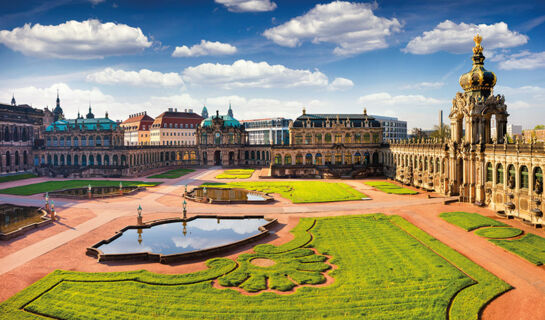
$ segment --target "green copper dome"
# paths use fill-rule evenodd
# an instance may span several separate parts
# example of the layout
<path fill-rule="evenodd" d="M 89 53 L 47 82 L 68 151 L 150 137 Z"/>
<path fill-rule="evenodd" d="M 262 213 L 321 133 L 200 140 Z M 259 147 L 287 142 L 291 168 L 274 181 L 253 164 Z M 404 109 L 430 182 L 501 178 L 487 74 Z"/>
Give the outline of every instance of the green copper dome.
<path fill-rule="evenodd" d="M 473 62 L 473 66 L 471 70 L 461 76 L 459 82 L 464 91 L 473 95 L 479 95 L 486 98 L 491 94 L 496 82 L 496 77 L 494 73 L 485 69 L 484 66 L 484 62 L 485 58 L 483 54 L 483 48 L 480 44 L 482 40 L 481 36 L 478 35 L 474 37 L 475 45 L 473 49 L 474 54 L 472 58 Z"/>
<path fill-rule="evenodd" d="M 212 126 L 214 120 L 219 119 L 223 120 L 223 126 L 226 127 L 241 127 L 241 125 L 239 121 L 228 115 L 217 115 L 205 119 L 201 122 L 200 126 L 203 127 L 208 127 Z"/>

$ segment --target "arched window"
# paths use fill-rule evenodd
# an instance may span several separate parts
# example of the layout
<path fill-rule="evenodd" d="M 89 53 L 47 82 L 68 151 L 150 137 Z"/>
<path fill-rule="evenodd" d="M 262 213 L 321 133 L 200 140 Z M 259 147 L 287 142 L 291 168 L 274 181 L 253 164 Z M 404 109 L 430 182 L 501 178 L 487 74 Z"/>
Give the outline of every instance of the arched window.
<path fill-rule="evenodd" d="M 67 147 L 71 147 L 71 143 L 72 139 L 69 137 L 67 137 L 66 140 L 66 145 Z"/>
<path fill-rule="evenodd" d="M 332 163 L 332 157 L 331 153 L 326 153 L 325 158 L 325 164 L 328 165 Z"/>
<path fill-rule="evenodd" d="M 489 162 L 488 161 L 486 168 L 486 182 L 492 182 L 493 180 L 493 168 L 491 163 Z"/>
<path fill-rule="evenodd" d="M 292 159 L 290 154 L 286 154 L 284 158 L 284 164 L 289 165 L 293 164 L 292 163 Z"/>
<path fill-rule="evenodd" d="M 354 137 L 355 137 L 354 139 L 354 143 L 359 144 L 357 143 L 361 143 L 361 135 L 360 133 L 356 133 Z"/>
<path fill-rule="evenodd" d="M 214 143 L 218 145 L 221 144 L 221 134 L 218 132 L 215 133 L 215 138 Z"/>
<path fill-rule="evenodd" d="M 529 186 L 528 168 L 526 166 L 522 166 L 521 168 L 520 175 L 520 188 L 528 188 Z"/>
<path fill-rule="evenodd" d="M 97 136 L 96 139 L 96 146 L 102 146 L 102 140 L 100 136 Z"/>
<path fill-rule="evenodd" d="M 297 154 L 296 157 L 296 165 L 301 165 L 303 162 L 303 158 L 302 154 Z"/>
<path fill-rule="evenodd" d="M 254 160 L 255 158 L 255 152 L 253 151 L 251 151 L 251 159 Z"/>
<path fill-rule="evenodd" d="M 46 140 L 47 141 L 46 144 L 47 146 L 51 146 L 51 137 L 48 136 Z"/>
<path fill-rule="evenodd" d="M 354 164 L 359 165 L 360 165 L 362 160 L 361 155 L 359 152 L 356 152 L 354 156 Z"/>
<path fill-rule="evenodd" d="M 322 162 L 322 155 L 319 153 L 318 152 L 315 156 L 315 163 L 316 165 L 320 165 L 324 164 Z"/>
<path fill-rule="evenodd" d="M 508 166 L 507 177 L 507 182 L 510 188 L 513 189 L 515 188 L 515 177 L 516 173 L 515 168 L 512 164 Z"/>
<path fill-rule="evenodd" d="M 322 134 L 319 133 L 315 135 L 315 143 L 317 144 L 321 144 L 322 142 Z"/>
<path fill-rule="evenodd" d="M 380 141 L 379 134 L 375 133 L 373 133 L 373 142 L 375 143 L 379 143 Z"/>
<path fill-rule="evenodd" d="M 87 166 L 87 159 L 86 155 L 82 155 L 81 164 L 83 166 Z"/>
<path fill-rule="evenodd" d="M 368 133 L 364 133 L 363 138 L 365 143 L 371 142 L 370 141 L 370 134 Z"/>
<path fill-rule="evenodd" d="M 310 134 L 306 134 L 305 139 L 305 144 L 311 144 L 312 142 L 312 135 Z"/>
<path fill-rule="evenodd" d="M 94 138 L 93 136 L 89 136 L 88 142 L 88 146 L 94 146 Z M 89 162 L 91 162 L 90 160 Z M 92 163 L 91 165 L 93 165 Z M 91 157 L 90 158 L 91 160 Z"/>
<path fill-rule="evenodd" d="M 337 144 L 341 144 L 342 142 L 342 135 L 340 134 L 335 134 L 335 143 Z"/>
<path fill-rule="evenodd" d="M 282 163 L 282 159 L 280 154 L 276 154 L 278 155 L 275 155 L 274 159 L 274 163 L 278 165 L 281 165 Z"/>
<path fill-rule="evenodd" d="M 352 157 L 351 153 L 347 151 L 345 154 L 344 159 L 344 164 L 351 165 L 352 163 Z"/>
<path fill-rule="evenodd" d="M 58 141 L 57 137 L 53 137 L 53 146 L 56 147 L 58 146 Z"/>
<path fill-rule="evenodd" d="M 352 143 L 352 139 L 350 134 L 348 133 L 346 133 L 345 136 L 345 142 L 346 144 L 350 144 Z"/>
<path fill-rule="evenodd" d="M 338 165 L 342 164 L 342 154 L 340 153 L 336 153 L 335 156 L 335 164 Z"/>
<path fill-rule="evenodd" d="M 305 163 L 306 165 L 310 165 L 314 163 L 313 162 L 312 154 L 308 153 L 305 156 Z"/>
<path fill-rule="evenodd" d="M 533 177 L 533 191 L 540 193 L 543 191 L 543 173 L 541 168 L 540 167 L 536 167 L 534 170 Z"/>
<path fill-rule="evenodd" d="M 325 142 L 326 144 L 330 144 L 332 142 L 332 138 L 330 133 L 326 133 L 324 137 Z"/>
<path fill-rule="evenodd" d="M 296 134 L 295 137 L 295 144 L 302 144 L 303 142 L 303 138 L 302 134 L 298 133 L 300 134 Z"/>

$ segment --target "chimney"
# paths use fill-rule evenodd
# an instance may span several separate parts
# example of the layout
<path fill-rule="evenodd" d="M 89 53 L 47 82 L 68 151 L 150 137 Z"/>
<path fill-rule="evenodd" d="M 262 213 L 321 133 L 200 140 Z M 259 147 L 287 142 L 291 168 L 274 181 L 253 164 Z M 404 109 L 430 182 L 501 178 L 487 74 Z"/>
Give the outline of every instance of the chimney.
<path fill-rule="evenodd" d="M 188 109 L 189 114 L 190 113 L 193 113 L 193 109 Z"/>
<path fill-rule="evenodd" d="M 177 112 L 177 108 L 175 108 L 175 112 Z"/>
<path fill-rule="evenodd" d="M 185 111 L 184 112 L 188 113 L 187 112 L 187 108 L 183 110 Z"/>
<path fill-rule="evenodd" d="M 439 112 L 439 127 L 441 131 L 443 127 L 443 112 L 441 109 Z"/>
<path fill-rule="evenodd" d="M 172 112 L 172 108 L 168 108 L 168 111 L 171 112 Z"/>

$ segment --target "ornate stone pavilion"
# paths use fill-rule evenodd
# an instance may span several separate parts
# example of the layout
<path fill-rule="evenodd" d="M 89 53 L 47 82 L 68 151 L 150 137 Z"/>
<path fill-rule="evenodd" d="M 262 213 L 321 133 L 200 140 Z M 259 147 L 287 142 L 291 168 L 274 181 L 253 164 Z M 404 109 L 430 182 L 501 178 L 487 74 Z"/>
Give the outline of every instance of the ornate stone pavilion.
<path fill-rule="evenodd" d="M 543 168 L 545 164 L 545 147 L 543 143 L 517 141 L 509 144 L 505 136 L 508 116 L 505 98 L 501 95 L 493 95 L 493 89 L 496 83 L 496 74 L 485 69 L 481 37 L 477 34 L 473 51 L 473 66 L 471 70 L 460 77 L 460 84 L 464 91 L 457 93 L 453 101 L 450 115 L 451 125 L 451 138 L 444 141 L 430 140 L 392 141 L 387 149 L 386 162 L 392 164 L 386 172 L 388 176 L 404 183 L 438 192 L 447 195 L 459 195 L 461 201 L 484 205 L 510 216 L 518 217 L 534 224 L 543 224 Z M 495 117 L 497 136 L 492 136 L 491 123 Z"/>
<path fill-rule="evenodd" d="M 307 176 L 334 177 L 347 176 L 353 177 L 379 174 L 381 170 L 379 163 L 382 157 L 381 147 L 382 141 L 382 128 L 379 121 L 368 115 L 364 109 L 363 114 L 308 114 L 303 109 L 303 114 L 290 124 L 290 145 L 276 145 L 272 147 L 273 161 L 271 168 L 271 175 L 276 177 L 289 176 Z"/>
<path fill-rule="evenodd" d="M 270 162 L 270 145 L 250 145 L 248 141 L 248 135 L 243 125 L 232 116 L 232 110 L 230 106 L 230 114 L 220 116 L 218 110 L 215 115 L 203 120 L 197 129 L 197 139 L 200 162 L 204 165 L 221 165 L 225 166 L 246 165 L 268 165 Z"/>

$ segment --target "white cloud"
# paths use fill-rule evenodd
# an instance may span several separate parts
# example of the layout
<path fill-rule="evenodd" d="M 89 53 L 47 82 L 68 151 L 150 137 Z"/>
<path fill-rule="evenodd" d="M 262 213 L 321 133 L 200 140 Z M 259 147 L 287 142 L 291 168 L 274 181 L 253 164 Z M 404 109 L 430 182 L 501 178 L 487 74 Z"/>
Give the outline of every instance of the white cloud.
<path fill-rule="evenodd" d="M 104 70 L 89 74 L 86 78 L 88 81 L 103 84 L 125 84 L 135 86 L 160 86 L 169 87 L 182 85 L 183 81 L 180 74 L 176 73 L 164 73 L 142 69 L 139 71 L 127 71 L 119 69 L 105 68 Z"/>
<path fill-rule="evenodd" d="M 507 48 L 519 46 L 528 42 L 528 36 L 509 30 L 508 25 L 503 22 L 496 23 L 491 25 L 481 24 L 480 25 L 463 23 L 457 24 L 449 20 L 445 20 L 437 25 L 433 30 L 424 32 L 423 34 L 412 39 L 402 51 L 414 54 L 429 54 L 441 51 L 445 51 L 453 53 L 468 53 L 474 45 L 473 38 L 478 32 L 483 38 L 482 46 L 486 49 Z"/>
<path fill-rule="evenodd" d="M 90 2 L 94 5 L 96 5 L 105 1 L 106 0 L 89 0 L 89 2 Z"/>
<path fill-rule="evenodd" d="M 313 71 L 305 70 L 291 69 L 281 65 L 270 65 L 266 62 L 256 62 L 245 60 L 238 60 L 231 65 L 206 63 L 193 67 L 186 68 L 183 72 L 183 79 L 187 82 L 198 85 L 210 85 L 217 86 L 228 89 L 233 88 L 253 87 L 266 88 L 281 87 L 279 88 L 296 87 L 306 87 L 313 86 L 324 87 L 328 85 L 328 79 L 326 75 L 317 70 Z"/>
<path fill-rule="evenodd" d="M 401 87 L 401 89 L 411 89 L 415 90 L 430 89 L 436 89 L 440 88 L 444 86 L 444 82 L 422 82 L 418 83 L 415 83 L 406 85 Z"/>
<path fill-rule="evenodd" d="M 434 105 L 438 105 L 445 102 L 444 101 L 429 97 L 426 97 L 422 95 L 401 95 L 393 96 L 386 92 L 382 92 L 378 93 L 375 93 L 363 96 L 358 99 L 359 103 L 365 105 L 367 104 L 389 106 L 404 105 L 419 106 Z"/>
<path fill-rule="evenodd" d="M 26 55 L 51 58 L 86 59 L 104 58 L 105 56 L 131 54 L 137 53 L 151 46 L 152 42 L 143 34 L 140 28 L 134 28 L 124 24 L 108 23 L 102 23 L 98 20 L 91 19 L 81 22 L 71 20 L 59 25 L 34 25 L 26 24 L 22 27 L 15 28 L 11 31 L 5 30 L 0 30 L 0 42 L 13 50 L 18 51 Z"/>
<path fill-rule="evenodd" d="M 541 52 L 535 52 L 535 53 L 525 50 L 518 53 L 509 55 L 502 55 L 494 57 L 494 61 L 499 61 L 499 69 L 510 70 L 518 69 L 521 70 L 532 70 L 545 67 L 545 51 Z"/>
<path fill-rule="evenodd" d="M 373 12 L 376 8 L 376 4 L 353 3 L 341 1 L 337 1 L 327 4 L 319 4 L 305 14 L 276 27 L 267 30 L 262 34 L 267 38 L 282 46 L 295 47 L 308 40 L 316 44 L 324 42 L 338 45 L 333 52 L 338 55 L 351 55 L 359 53 L 388 47 L 386 37 L 401 30 L 401 23 L 395 18 L 391 19 L 375 16 Z"/>
<path fill-rule="evenodd" d="M 192 57 L 212 55 L 228 55 L 233 54 L 237 52 L 237 48 L 234 46 L 227 43 L 222 43 L 218 41 L 214 42 L 203 40 L 201 40 L 201 43 L 188 47 L 186 46 L 176 47 L 173 53 L 172 52 L 172 57 Z"/>
<path fill-rule="evenodd" d="M 335 78 L 333 82 L 328 86 L 328 90 L 331 91 L 342 91 L 350 89 L 354 86 L 354 83 L 349 79 L 338 77 L 339 78 Z"/>
<path fill-rule="evenodd" d="M 260 12 L 273 11 L 277 7 L 276 3 L 269 0 L 215 0 L 215 2 L 224 5 L 229 11 L 234 12 Z"/>
<path fill-rule="evenodd" d="M 523 125 L 523 128 L 529 129 L 539 124 L 544 124 L 545 114 L 545 87 L 533 86 L 511 87 L 497 85 L 494 90 L 494 93 L 504 95 L 506 100 L 507 110 L 510 114 L 508 121 L 511 124 Z"/>

